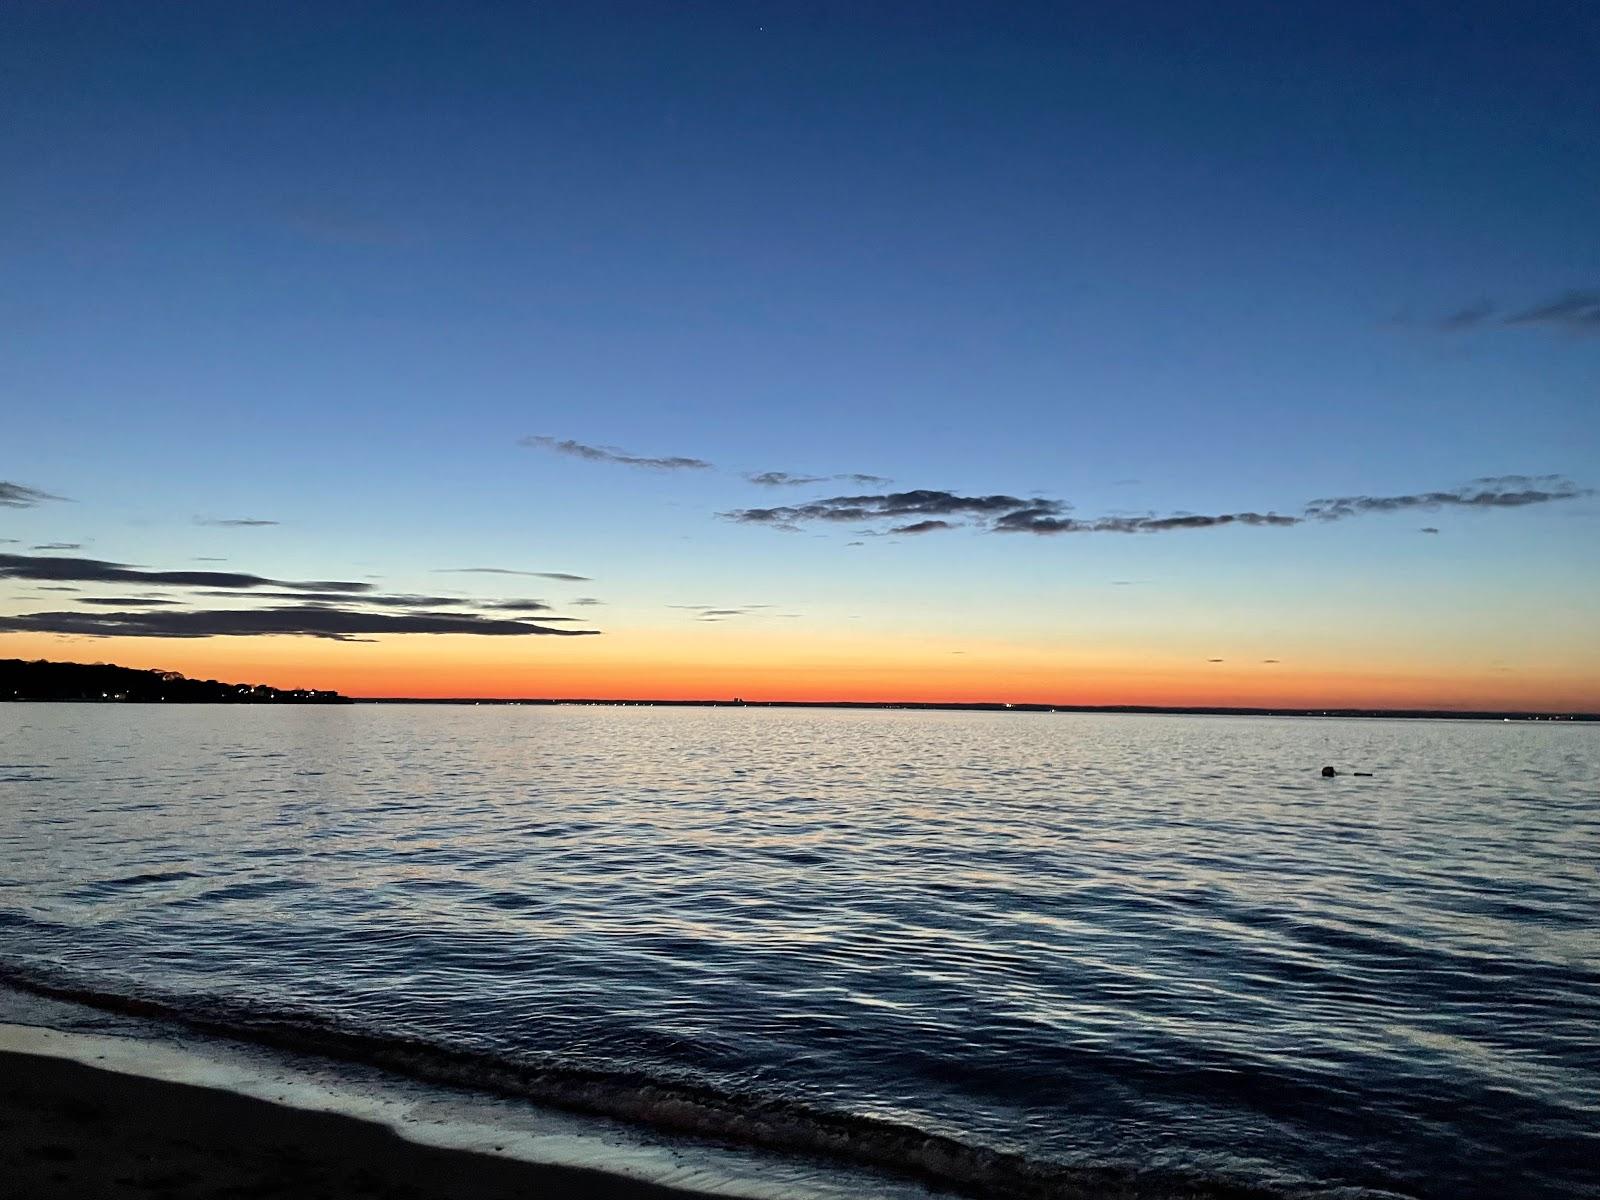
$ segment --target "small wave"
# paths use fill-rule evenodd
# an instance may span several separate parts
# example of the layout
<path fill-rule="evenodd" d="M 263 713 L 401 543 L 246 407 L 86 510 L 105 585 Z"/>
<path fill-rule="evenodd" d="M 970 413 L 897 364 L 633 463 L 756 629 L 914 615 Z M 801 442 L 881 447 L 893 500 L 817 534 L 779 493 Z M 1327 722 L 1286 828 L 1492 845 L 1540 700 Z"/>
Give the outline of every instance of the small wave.
<path fill-rule="evenodd" d="M 100 882 L 92 886 L 98 889 L 135 887 L 147 884 L 172 882 L 201 877 L 198 873 L 180 870 L 161 872 L 147 872 Z"/>
<path fill-rule="evenodd" d="M 1020 1200 L 1281 1200 L 1292 1197 L 1325 1200 L 1381 1200 L 1395 1194 L 1357 1188 L 1274 1187 L 1196 1174 L 1141 1171 L 1119 1166 L 1070 1165 L 1038 1160 L 877 1119 L 816 1110 L 767 1097 L 731 1093 L 634 1074 L 513 1060 L 340 1026 L 314 1014 L 252 1009 L 210 996 L 179 1002 L 159 997 L 114 993 L 87 986 L 58 973 L 0 963 L 0 982 L 41 995 L 282 1049 L 371 1065 L 426 1082 L 517 1097 L 584 1114 L 628 1121 L 675 1135 L 883 1170 L 968 1196 Z"/>

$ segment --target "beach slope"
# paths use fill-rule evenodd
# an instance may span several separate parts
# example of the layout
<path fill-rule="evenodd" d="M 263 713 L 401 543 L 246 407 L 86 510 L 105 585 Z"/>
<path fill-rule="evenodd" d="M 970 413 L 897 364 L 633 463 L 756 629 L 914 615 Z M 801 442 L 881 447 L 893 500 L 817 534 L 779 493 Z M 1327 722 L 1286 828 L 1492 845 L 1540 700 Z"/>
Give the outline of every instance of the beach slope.
<path fill-rule="evenodd" d="M 337 1198 L 400 1200 L 496 1200 L 513 1197 L 570 1200 L 695 1200 L 697 1194 L 584 1169 L 532 1164 L 478 1153 L 429 1147 L 409 1142 L 383 1126 L 340 1115 L 296 1109 L 219 1090 L 101 1070 L 58 1058 L 0 1051 L 0 1174 L 7 1200 L 93 1200 L 97 1198 L 181 1200 L 225 1195 L 253 1200 Z"/>

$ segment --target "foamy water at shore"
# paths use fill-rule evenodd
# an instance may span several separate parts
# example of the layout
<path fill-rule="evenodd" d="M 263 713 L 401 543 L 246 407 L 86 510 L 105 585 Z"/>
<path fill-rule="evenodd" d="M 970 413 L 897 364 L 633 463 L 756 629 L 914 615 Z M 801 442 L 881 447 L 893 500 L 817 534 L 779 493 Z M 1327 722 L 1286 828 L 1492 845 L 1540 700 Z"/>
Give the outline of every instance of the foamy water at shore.
<path fill-rule="evenodd" d="M 0 705 L 0 969 L 21 982 L 453 1084 L 486 1087 L 725 1142 L 853 1160 L 1014 1195 L 1106 1183 L 1156 1196 L 1186 1185 L 1277 1191 L 1362 1187 L 1435 1197 L 1585 1195 L 1600 1157 L 1600 966 L 1594 857 L 1600 841 L 1600 730 L 1571 726 L 1090 715 L 635 709 L 368 707 L 309 709 Z M 1319 778 L 1324 763 L 1374 776 Z"/>

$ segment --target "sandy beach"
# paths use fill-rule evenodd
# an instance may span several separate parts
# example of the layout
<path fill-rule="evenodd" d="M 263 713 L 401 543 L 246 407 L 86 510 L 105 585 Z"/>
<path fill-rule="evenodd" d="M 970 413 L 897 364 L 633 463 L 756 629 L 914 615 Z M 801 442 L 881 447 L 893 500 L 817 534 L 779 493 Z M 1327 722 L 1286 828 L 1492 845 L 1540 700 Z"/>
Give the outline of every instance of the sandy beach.
<path fill-rule="evenodd" d="M 338 1115 L 295 1109 L 218 1090 L 100 1070 L 53 1057 L 0 1052 L 0 1190 L 8 1200 L 87 1200 L 116 1197 L 185 1200 L 192 1197 L 291 1198 L 302 1200 L 360 1198 L 495 1200 L 500 1197 L 548 1197 L 578 1200 L 691 1200 L 693 1193 L 582 1169 L 541 1165 L 413 1144 L 380 1125 Z"/>

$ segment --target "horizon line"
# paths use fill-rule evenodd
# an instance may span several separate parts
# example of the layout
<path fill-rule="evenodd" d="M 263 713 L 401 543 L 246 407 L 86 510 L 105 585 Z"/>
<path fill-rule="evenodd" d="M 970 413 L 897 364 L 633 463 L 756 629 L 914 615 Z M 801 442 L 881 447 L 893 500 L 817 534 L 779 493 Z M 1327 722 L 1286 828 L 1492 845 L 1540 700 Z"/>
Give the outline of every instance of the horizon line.
<path fill-rule="evenodd" d="M 439 705 L 673 707 L 742 708 L 819 708 L 1047 713 L 1075 713 L 1335 717 L 1446 718 L 1482 720 L 1549 720 L 1600 722 L 1600 712 L 1568 710 L 1394 708 L 1359 706 L 1303 706 L 1096 704 L 986 701 L 798 700 L 746 700 L 737 697 L 692 699 L 567 697 L 473 697 L 348 696 L 349 702 L 367 704 L 435 704 Z"/>

